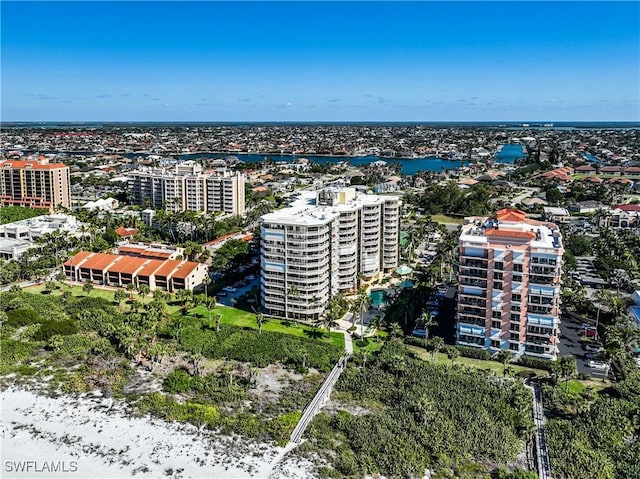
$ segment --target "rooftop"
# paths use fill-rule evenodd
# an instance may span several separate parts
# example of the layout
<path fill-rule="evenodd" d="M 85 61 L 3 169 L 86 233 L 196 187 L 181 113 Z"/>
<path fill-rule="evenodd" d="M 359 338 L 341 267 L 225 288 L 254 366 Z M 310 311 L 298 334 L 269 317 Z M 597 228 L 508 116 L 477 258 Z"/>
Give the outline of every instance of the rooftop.
<path fill-rule="evenodd" d="M 317 190 L 308 190 L 300 192 L 295 200 L 287 207 L 262 216 L 264 222 L 295 224 L 308 226 L 315 225 L 323 225 L 328 223 L 339 216 L 341 212 L 354 211 L 359 208 L 374 205 L 379 205 L 395 198 L 376 195 L 362 194 L 350 188 L 325 188 L 321 191 L 329 191 L 337 194 L 346 193 L 344 202 L 331 205 L 317 205 Z"/>
<path fill-rule="evenodd" d="M 509 209 L 498 210 L 495 217 L 467 217 L 461 231 L 460 241 L 474 243 L 503 243 L 508 244 L 512 242 L 519 244 L 526 243 L 535 248 L 552 249 L 562 248 L 561 235 L 559 229 L 555 224 L 527 219 L 525 213 L 519 210 Z"/>

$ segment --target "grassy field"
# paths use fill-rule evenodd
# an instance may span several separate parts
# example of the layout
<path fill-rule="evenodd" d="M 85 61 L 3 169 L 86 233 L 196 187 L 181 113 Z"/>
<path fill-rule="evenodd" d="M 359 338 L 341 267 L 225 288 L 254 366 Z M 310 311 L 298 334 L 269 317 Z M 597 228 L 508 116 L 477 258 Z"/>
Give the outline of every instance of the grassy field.
<path fill-rule="evenodd" d="M 454 364 L 459 364 L 477 369 L 490 370 L 499 374 L 502 374 L 504 369 L 502 364 L 496 361 L 490 360 L 483 360 L 459 356 L 455 360 Z M 547 371 L 539 369 L 525 367 L 514 364 L 509 364 L 508 367 L 515 373 L 521 372 L 534 374 L 540 376 L 544 376 L 549 375 Z M 407 345 L 408 349 L 414 352 L 423 359 L 431 361 L 432 357 L 431 353 L 420 347 L 411 345 Z M 436 363 L 441 364 L 452 364 L 445 353 L 436 353 Z"/>
<path fill-rule="evenodd" d="M 278 332 L 291 335 L 309 338 L 316 338 L 322 341 L 344 348 L 344 335 L 340 332 L 331 332 L 329 336 L 325 331 L 321 330 L 314 331 L 311 327 L 305 325 L 297 324 L 292 322 L 290 326 L 286 325 L 282 320 L 265 318 L 263 325 L 263 331 Z M 227 324 L 245 328 L 258 329 L 255 314 L 232 307 L 218 306 L 212 312 L 212 316 L 215 314 L 221 314 L 221 324 Z M 199 306 L 190 311 L 190 313 L 207 318 L 209 313 L 204 306 Z"/>
<path fill-rule="evenodd" d="M 73 296 L 87 296 L 82 286 L 78 285 L 69 286 L 68 284 L 61 285 L 61 283 L 57 283 L 61 288 L 55 290 L 48 294 L 60 296 L 65 291 L 71 291 Z M 112 302 L 114 302 L 114 289 L 104 289 L 94 285 L 94 287 L 88 296 L 102 298 Z M 152 294 L 144 297 L 135 292 L 127 292 L 129 296 L 134 298 L 143 303 L 147 303 L 153 300 Z M 45 284 L 41 284 L 28 287 L 23 289 L 26 292 L 37 294 L 38 293 L 42 293 L 45 288 Z M 168 307 L 169 315 L 179 311 L 180 307 L 177 305 L 170 305 Z"/>
<path fill-rule="evenodd" d="M 434 221 L 439 223 L 450 224 L 460 224 L 460 225 L 464 223 L 464 220 L 460 218 L 456 218 L 441 214 L 436 214 L 438 215 L 432 215 L 431 218 Z"/>

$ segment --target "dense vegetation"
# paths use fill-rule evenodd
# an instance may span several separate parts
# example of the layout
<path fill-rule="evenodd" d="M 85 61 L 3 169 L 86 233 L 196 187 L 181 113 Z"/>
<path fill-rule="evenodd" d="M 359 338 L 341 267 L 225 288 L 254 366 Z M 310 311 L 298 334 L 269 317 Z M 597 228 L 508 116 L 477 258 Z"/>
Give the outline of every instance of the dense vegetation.
<path fill-rule="evenodd" d="M 422 210 L 428 214 L 452 214 L 456 216 L 470 216 L 487 214 L 491 212 L 492 208 L 488 202 L 494 195 L 493 189 L 490 185 L 479 183 L 466 190 L 461 190 L 456 182 L 449 182 L 443 185 L 435 183 L 431 185 L 422 193 L 418 195 L 406 195 L 405 200 L 410 204 Z"/>
<path fill-rule="evenodd" d="M 225 358 L 249 362 L 259 367 L 263 367 L 278 362 L 297 368 L 313 367 L 325 371 L 329 371 L 343 352 L 340 347 L 335 346 L 281 333 L 265 331 L 261 332 L 228 325 L 221 325 L 218 332 L 206 321 L 195 318 L 183 318 L 176 327 L 177 335 L 181 349 L 213 359 Z"/>
<path fill-rule="evenodd" d="M 430 364 L 413 357 L 400 343 L 391 340 L 364 369 L 349 367 L 337 383 L 335 396 L 341 400 L 370 406 L 370 413 L 355 416 L 343 410 L 335 415 L 319 414 L 308 432 L 311 445 L 306 447 L 320 452 L 336 469 L 324 471 L 336 477 L 380 474 L 390 477 L 422 477 L 426 468 L 436 469 L 439 477 L 487 477 L 487 469 L 479 463 L 490 464 L 488 470 L 513 461 L 531 435 L 533 426 L 530 414 L 530 395 L 518 381 L 501 378 L 465 368 Z"/>
<path fill-rule="evenodd" d="M 25 207 L 11 206 L 6 206 L 1 208 L 0 209 L 0 224 L 5 224 L 23 220 L 46 214 L 49 212 L 45 209 L 34 209 Z"/>
<path fill-rule="evenodd" d="M 545 406 L 549 409 L 551 417 L 547 426 L 547 433 L 553 476 L 559 479 L 624 479 L 640 477 L 640 388 L 640 372 L 634 371 L 627 379 L 600 393 L 596 397 L 590 389 L 579 392 L 567 390 L 561 386 L 548 386 L 544 387 Z"/>

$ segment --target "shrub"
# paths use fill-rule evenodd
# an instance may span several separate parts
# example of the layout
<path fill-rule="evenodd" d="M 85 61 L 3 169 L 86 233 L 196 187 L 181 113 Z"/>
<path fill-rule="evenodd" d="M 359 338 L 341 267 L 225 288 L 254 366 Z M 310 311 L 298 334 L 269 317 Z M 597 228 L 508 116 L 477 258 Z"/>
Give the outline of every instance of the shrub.
<path fill-rule="evenodd" d="M 550 371 L 552 370 L 553 364 L 551 361 L 543 359 L 523 356 L 519 359 L 517 364 L 522 366 Z"/>
<path fill-rule="evenodd" d="M 179 394 L 184 393 L 190 389 L 191 385 L 191 377 L 188 372 L 183 369 L 174 369 L 166 378 L 163 384 L 163 389 L 167 392 L 175 394 Z"/>
<path fill-rule="evenodd" d="M 488 360 L 491 358 L 491 354 L 487 350 L 483 349 L 463 346 L 457 346 L 461 356 L 476 359 L 484 360 Z"/>
<path fill-rule="evenodd" d="M 76 333 L 78 329 L 76 324 L 73 320 L 67 319 L 68 320 L 54 321 L 48 321 L 42 324 L 39 331 L 34 334 L 34 339 L 38 340 L 47 341 L 54 335 L 65 336 L 71 335 Z"/>
<path fill-rule="evenodd" d="M 7 317 L 6 325 L 14 327 L 20 327 L 43 322 L 43 320 L 40 316 L 35 310 L 31 309 L 14 309 L 16 310 L 11 310 L 6 313 Z"/>
<path fill-rule="evenodd" d="M 359 347 L 365 347 L 369 345 L 369 340 L 365 338 L 361 339 L 359 339 L 355 341 L 355 344 Z"/>

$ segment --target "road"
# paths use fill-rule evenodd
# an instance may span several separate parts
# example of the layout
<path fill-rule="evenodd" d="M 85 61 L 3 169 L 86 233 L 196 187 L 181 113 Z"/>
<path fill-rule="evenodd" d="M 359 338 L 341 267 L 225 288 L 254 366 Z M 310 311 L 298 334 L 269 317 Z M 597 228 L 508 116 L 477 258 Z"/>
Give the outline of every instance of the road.
<path fill-rule="evenodd" d="M 533 416 L 536 429 L 535 452 L 539 479 L 552 479 L 545 431 L 544 426 L 545 420 L 540 387 L 538 381 L 532 381 L 524 386 L 532 390 L 533 396 Z"/>

